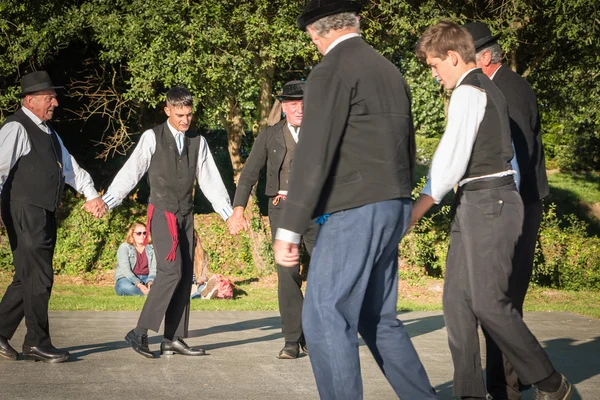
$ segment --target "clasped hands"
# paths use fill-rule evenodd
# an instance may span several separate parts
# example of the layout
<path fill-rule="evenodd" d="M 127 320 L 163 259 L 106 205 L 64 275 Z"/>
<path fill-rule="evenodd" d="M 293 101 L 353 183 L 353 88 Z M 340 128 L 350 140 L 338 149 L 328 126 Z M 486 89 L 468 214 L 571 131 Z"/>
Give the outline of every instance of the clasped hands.
<path fill-rule="evenodd" d="M 101 197 L 96 198 L 91 200 L 86 201 L 86 202 L 82 207 L 83 209 L 92 214 L 95 218 L 100 218 L 108 211 L 108 207 Z"/>
<path fill-rule="evenodd" d="M 135 286 L 143 293 L 141 294 L 147 295 L 149 292 L 152 285 L 152 282 L 148 282 L 147 284 L 140 282 Z"/>
<path fill-rule="evenodd" d="M 229 230 L 230 234 L 234 235 L 238 234 L 241 230 L 248 231 L 248 223 L 244 216 L 244 207 L 238 206 L 235 207 L 232 215 L 226 220 Z"/>

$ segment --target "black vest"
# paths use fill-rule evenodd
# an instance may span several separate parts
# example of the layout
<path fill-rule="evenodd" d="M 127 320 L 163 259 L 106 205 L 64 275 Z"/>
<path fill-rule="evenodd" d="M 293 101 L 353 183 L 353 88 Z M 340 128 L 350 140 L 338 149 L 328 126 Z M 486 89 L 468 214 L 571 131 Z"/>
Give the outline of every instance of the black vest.
<path fill-rule="evenodd" d="M 52 133 L 48 134 L 40 129 L 20 108 L 16 113 L 8 118 L 4 123 L 17 122 L 24 126 L 29 139 L 31 149 L 29 153 L 21 157 L 12 168 L 2 189 L 2 201 L 17 201 L 53 211 L 58 207 L 65 183 L 62 162 L 62 151 L 56 134 L 48 122 L 47 124 Z"/>
<path fill-rule="evenodd" d="M 192 131 L 186 131 L 182 153 L 179 155 L 175 139 L 166 122 L 153 129 L 156 139 L 156 148 L 148 170 L 148 177 L 150 188 L 150 195 L 149 202 L 158 208 L 174 213 L 186 214 L 193 211 L 193 190 L 201 136 L 197 133 Z"/>
<path fill-rule="evenodd" d="M 498 173 L 512 168 L 510 162 L 514 155 L 513 151 L 507 106 L 504 96 L 498 88 L 479 68 L 470 72 L 458 86 L 470 85 L 484 92 L 487 99 L 484 117 L 479 127 L 467 169 L 462 179 Z"/>
<path fill-rule="evenodd" d="M 286 151 L 284 159 L 279 172 L 279 190 L 287 191 L 289 184 L 289 179 L 291 168 L 291 164 L 296 145 L 296 142 L 293 137 L 291 133 L 287 124 L 283 125 L 283 132 L 284 140 L 286 147 Z"/>

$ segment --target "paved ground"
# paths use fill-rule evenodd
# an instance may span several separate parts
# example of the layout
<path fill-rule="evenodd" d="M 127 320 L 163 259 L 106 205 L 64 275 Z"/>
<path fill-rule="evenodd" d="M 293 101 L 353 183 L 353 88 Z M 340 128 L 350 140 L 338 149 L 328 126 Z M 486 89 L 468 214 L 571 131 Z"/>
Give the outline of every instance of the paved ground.
<path fill-rule="evenodd" d="M 225 400 L 283 399 L 296 400 L 318 398 L 308 357 L 292 360 L 279 360 L 275 357 L 282 345 L 278 314 L 271 312 L 194 312 L 191 319 L 189 344 L 203 346 L 209 354 L 205 357 L 191 358 L 173 356 L 156 359 L 146 359 L 133 352 L 122 339 L 137 320 L 138 312 L 52 312 L 51 327 L 54 345 L 71 351 L 72 361 L 64 364 L 0 361 L 0 399 L 42 399 L 46 400 L 93 399 L 192 399 Z M 558 369 L 564 372 L 577 387 L 575 399 L 600 400 L 600 321 L 568 313 L 528 313 L 525 318 L 530 328 L 543 344 Z M 413 312 L 401 315 L 413 340 L 433 384 L 439 391 L 442 399 L 451 399 L 452 367 L 442 315 L 438 312 Z M 366 346 L 360 345 L 365 399 L 395 399 L 395 395 L 372 359 Z M 24 334 L 23 325 L 11 342 L 18 350 Z M 161 336 L 150 336 L 151 347 L 157 354 Z M 529 390 L 523 399 L 530 400 L 533 393 Z"/>

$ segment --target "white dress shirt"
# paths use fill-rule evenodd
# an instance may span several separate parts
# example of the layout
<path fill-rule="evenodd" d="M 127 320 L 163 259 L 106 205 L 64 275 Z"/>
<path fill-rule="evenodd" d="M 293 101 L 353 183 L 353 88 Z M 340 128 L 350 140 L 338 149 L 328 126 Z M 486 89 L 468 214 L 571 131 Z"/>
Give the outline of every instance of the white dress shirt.
<path fill-rule="evenodd" d="M 19 122 L 13 121 L 4 125 L 0 131 L 0 194 L 10 171 L 21 157 L 27 155 L 31 150 L 31 144 L 27 133 L 23 125 Z M 71 156 L 65 147 L 60 136 L 56 134 L 61 148 L 62 156 L 63 174 L 65 179 L 65 183 L 71 186 L 79 193 L 81 193 L 89 200 L 99 197 L 95 188 L 91 176 L 77 164 L 76 160 Z M 27 108 L 22 107 L 23 112 L 43 131 L 50 135 L 50 128 Z"/>
<path fill-rule="evenodd" d="M 338 38 L 333 42 L 330 45 L 326 50 L 325 55 L 327 54 L 335 47 L 340 43 L 351 38 L 361 36 L 357 33 L 348 33 L 350 34 L 343 35 Z"/>
<path fill-rule="evenodd" d="M 287 125 L 292 136 L 295 142 L 298 143 L 300 128 L 301 127 L 295 127 L 288 122 Z"/>
<path fill-rule="evenodd" d="M 103 199 L 110 209 L 119 205 L 140 180 L 147 171 L 149 167 L 156 148 L 156 138 L 153 130 L 149 129 L 143 133 L 137 145 L 129 158 L 121 169 L 104 195 Z M 219 173 L 205 138 L 201 136 L 196 171 L 196 178 L 203 193 L 210 202 L 216 212 L 225 220 L 230 217 L 233 211 L 228 193 Z M 167 122 L 168 127 L 180 147 L 177 138 L 179 134 L 182 140 L 185 132 L 179 132 Z M 183 139 L 180 144 L 183 146 Z"/>
<path fill-rule="evenodd" d="M 514 175 L 518 172 L 514 169 L 486 175 L 461 180 L 465 173 L 469 162 L 479 127 L 483 119 L 487 102 L 486 93 L 470 85 L 458 86 L 468 73 L 472 71 L 472 69 L 463 74 L 457 83 L 457 87 L 452 94 L 448 110 L 448 119 L 447 126 L 433 157 L 429 171 L 427 183 L 422 193 L 431 196 L 436 204 L 442 200 L 445 194 L 451 190 L 457 183 L 461 186 L 469 182 L 486 178 Z M 518 169 L 515 157 L 513 157 L 514 162 L 513 167 Z"/>

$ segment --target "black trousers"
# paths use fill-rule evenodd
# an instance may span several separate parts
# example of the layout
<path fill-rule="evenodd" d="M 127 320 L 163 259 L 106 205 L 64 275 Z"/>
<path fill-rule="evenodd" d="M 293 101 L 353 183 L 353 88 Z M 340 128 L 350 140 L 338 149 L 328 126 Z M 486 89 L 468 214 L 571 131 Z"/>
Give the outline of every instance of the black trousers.
<path fill-rule="evenodd" d="M 509 296 L 509 283 L 513 268 L 513 256 L 523 222 L 523 203 L 513 184 L 497 188 L 462 192 L 452 223 L 449 249 L 447 259 L 443 298 L 444 314 L 454 367 L 454 396 L 486 397 L 486 390 L 483 380 L 477 327 L 479 323 L 497 345 L 510 363 L 523 383 L 530 384 L 546 378 L 555 370 L 542 347 L 524 323 L 519 312 L 513 305 Z"/>
<path fill-rule="evenodd" d="M 32 205 L 14 201 L 3 201 L 1 208 L 2 218 L 6 227 L 13 255 L 15 272 L 12 282 L 7 289 L 0 303 L 0 334 L 8 339 L 12 337 L 24 317 L 27 329 L 24 341 L 25 346 L 43 346 L 51 344 L 48 316 L 48 305 L 53 283 L 53 271 L 52 262 L 56 240 L 57 226 L 55 213 Z"/>
<path fill-rule="evenodd" d="M 523 305 L 532 273 L 536 244 L 543 213 L 542 200 L 524 205 L 524 217 L 522 231 L 515 248 L 515 252 L 513 260 L 513 269 L 509 281 L 508 295 L 514 307 L 521 316 L 523 315 Z M 521 393 L 519 389 L 519 379 L 513 368 L 486 330 L 483 330 L 486 340 L 486 381 L 488 393 L 497 399 L 521 400 Z"/>
<path fill-rule="evenodd" d="M 299 342 L 304 341 L 302 325 L 302 319 L 303 295 L 301 290 L 302 282 L 302 278 L 300 274 L 300 265 L 293 267 L 283 267 L 277 264 L 278 280 L 278 300 L 280 313 L 282 321 L 282 330 L 286 342 Z M 279 227 L 285 201 L 281 201 L 275 206 L 270 198 L 269 205 L 269 217 L 271 229 L 273 241 L 278 227 Z M 311 221 L 303 234 L 302 239 L 309 255 L 312 255 L 312 251 L 314 247 L 318 231 L 318 225 Z"/>
<path fill-rule="evenodd" d="M 167 261 L 166 258 L 171 249 L 172 240 L 168 227 L 166 218 L 163 210 L 155 208 L 150 228 L 157 264 L 157 274 L 140 315 L 137 327 L 158 332 L 161 322 L 165 318 L 164 337 L 170 340 L 177 338 L 184 338 L 188 336 L 190 296 L 193 272 L 193 212 L 185 215 L 176 214 L 179 243 L 176 250 L 176 256 L 174 261 Z"/>

